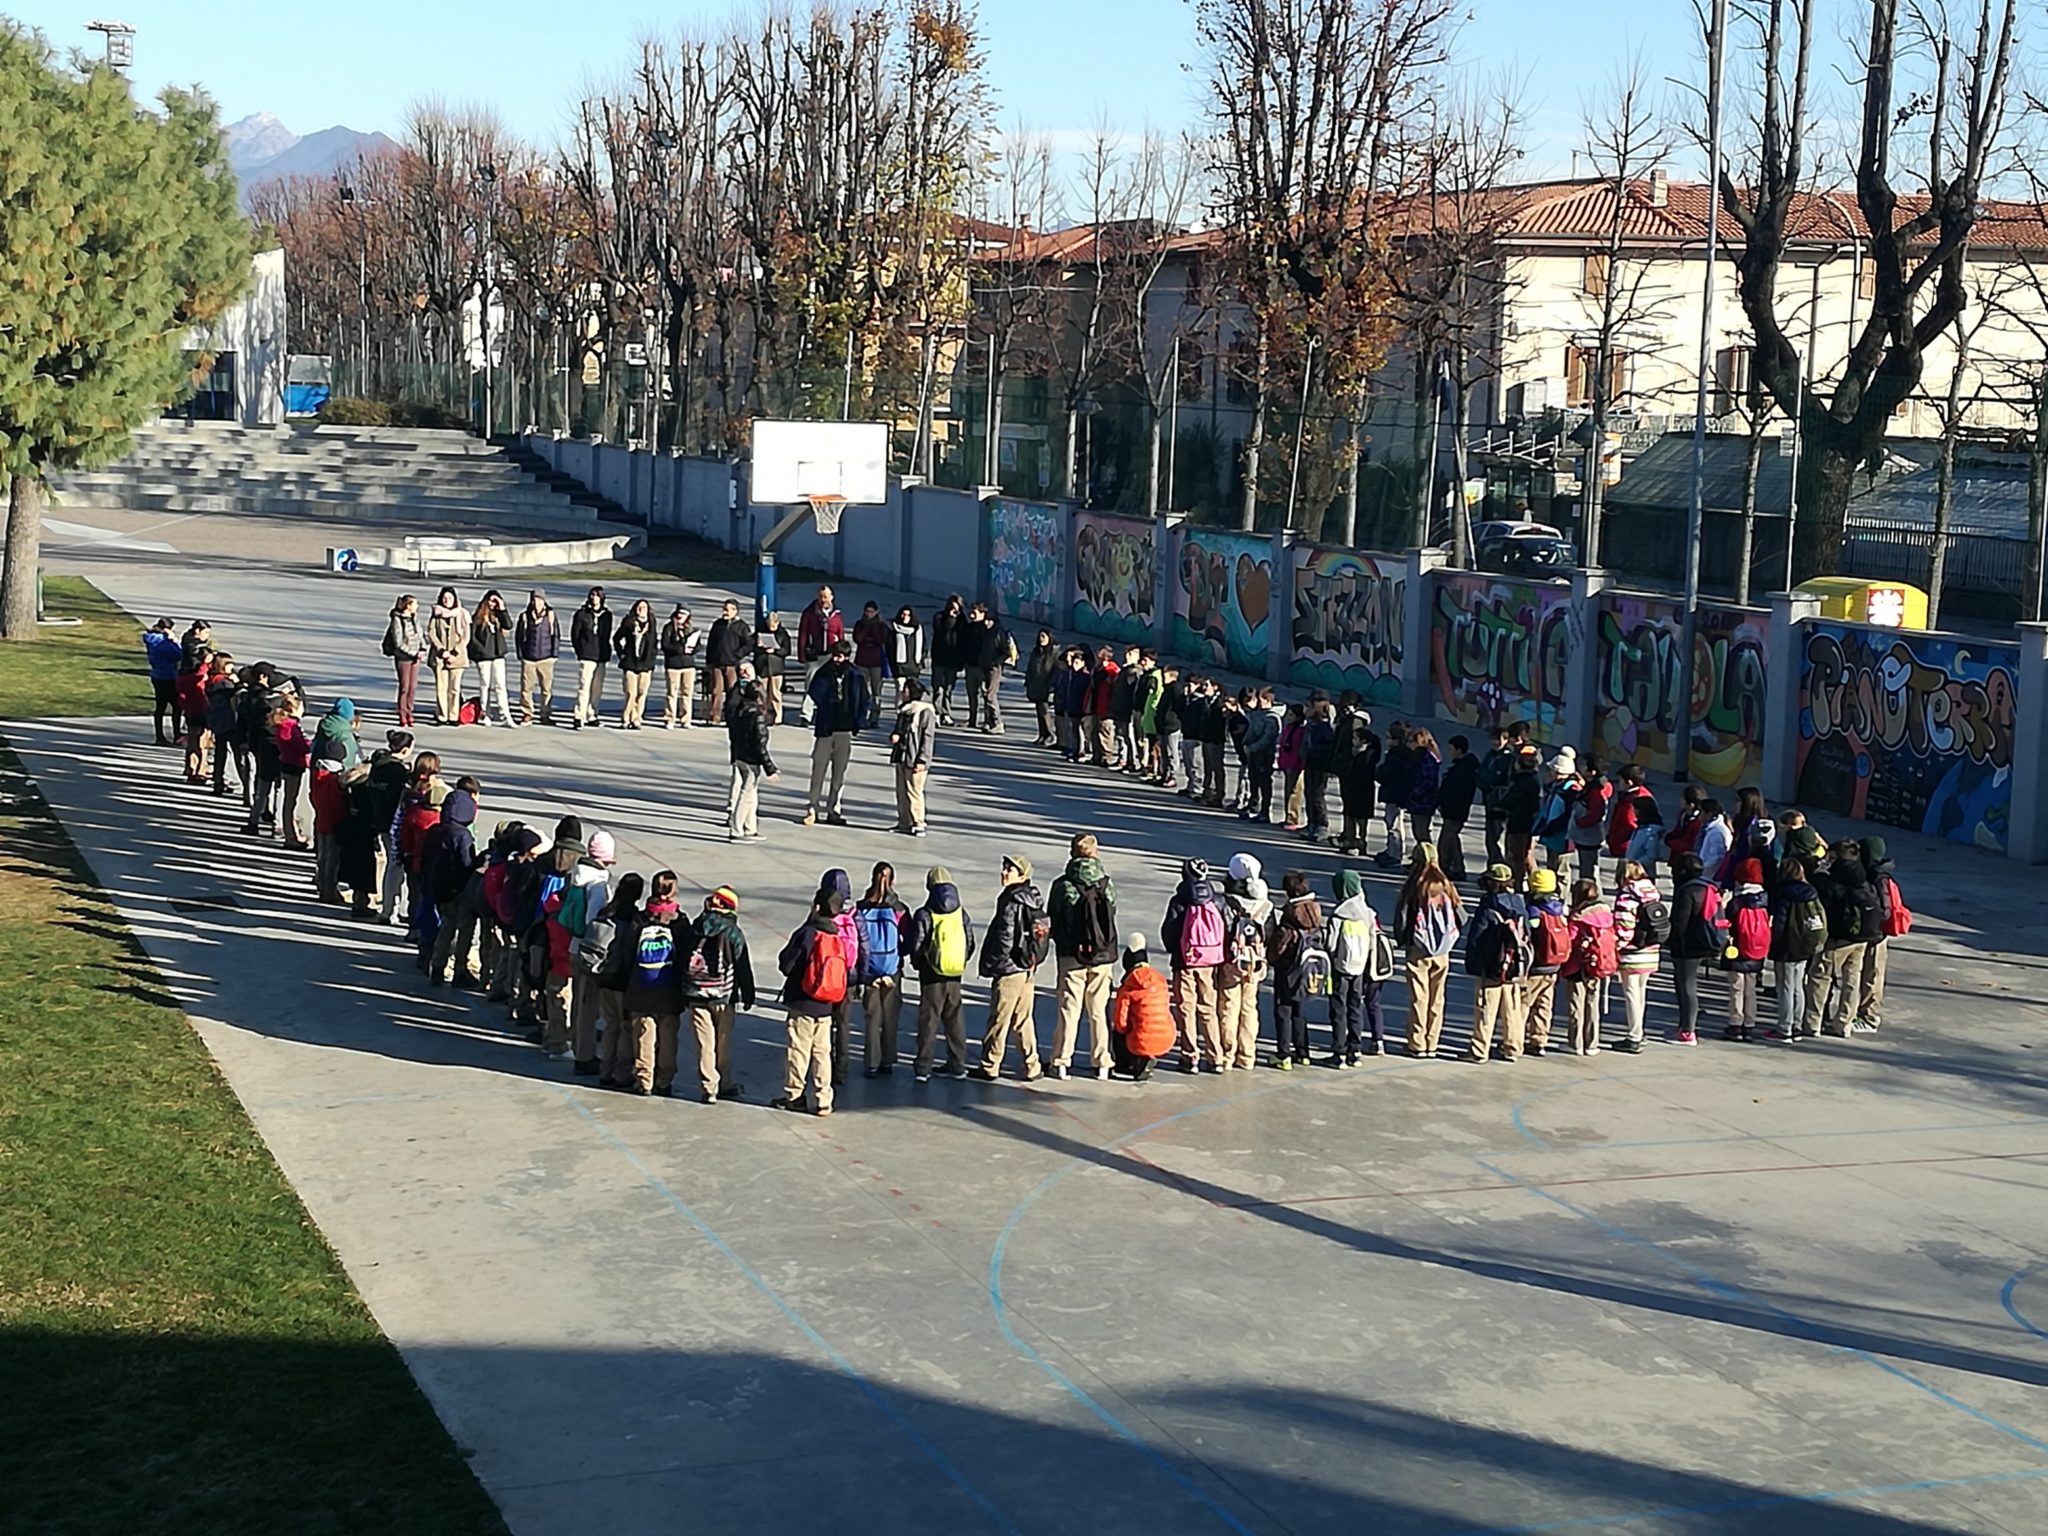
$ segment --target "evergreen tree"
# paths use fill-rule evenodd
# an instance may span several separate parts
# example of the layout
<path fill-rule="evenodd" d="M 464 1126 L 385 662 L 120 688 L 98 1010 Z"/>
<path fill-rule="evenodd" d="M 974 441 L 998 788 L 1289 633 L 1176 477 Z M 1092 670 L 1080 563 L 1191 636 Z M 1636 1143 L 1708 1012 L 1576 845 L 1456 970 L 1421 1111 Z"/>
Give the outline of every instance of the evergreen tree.
<path fill-rule="evenodd" d="M 27 639 L 35 634 L 34 591 L 44 481 L 49 475 L 118 458 L 127 448 L 130 428 L 156 415 L 191 388 L 191 370 L 184 351 L 192 329 L 218 317 L 247 281 L 252 244 L 212 102 L 198 93 L 166 91 L 159 113 L 138 108 L 122 75 L 102 66 L 78 74 L 57 65 L 42 38 L 0 19 L 0 273 L 0 470 L 9 480 L 4 573 L 0 573 L 0 639 Z"/>

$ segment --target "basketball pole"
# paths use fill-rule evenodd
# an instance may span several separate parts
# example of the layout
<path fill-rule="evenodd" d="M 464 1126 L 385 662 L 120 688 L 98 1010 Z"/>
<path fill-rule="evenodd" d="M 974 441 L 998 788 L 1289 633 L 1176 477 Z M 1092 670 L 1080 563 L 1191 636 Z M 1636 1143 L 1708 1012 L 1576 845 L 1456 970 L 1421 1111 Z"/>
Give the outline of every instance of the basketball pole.
<path fill-rule="evenodd" d="M 755 623 L 757 628 L 765 627 L 767 614 L 776 610 L 778 598 L 778 582 L 775 549 L 814 511 L 807 501 L 791 507 L 763 538 L 757 557 L 755 592 Z"/>

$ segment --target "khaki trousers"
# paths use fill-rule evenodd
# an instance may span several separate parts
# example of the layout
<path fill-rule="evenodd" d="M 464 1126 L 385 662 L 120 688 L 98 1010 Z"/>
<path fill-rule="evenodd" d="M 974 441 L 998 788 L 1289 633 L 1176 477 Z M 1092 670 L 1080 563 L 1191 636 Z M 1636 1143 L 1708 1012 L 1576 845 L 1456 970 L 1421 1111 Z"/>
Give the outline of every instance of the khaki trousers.
<path fill-rule="evenodd" d="M 619 1081 L 652 1092 L 658 1063 L 656 1056 L 659 1021 L 657 1016 L 637 1013 L 627 1017 L 623 1033 Z"/>
<path fill-rule="evenodd" d="M 865 1069 L 871 1073 L 892 1069 L 897 1060 L 902 992 L 900 977 L 880 977 L 865 983 L 863 993 Z"/>
<path fill-rule="evenodd" d="M 1601 1047 L 1601 1004 L 1603 984 L 1597 978 L 1574 978 L 1568 982 L 1569 1043 L 1574 1050 L 1583 1054 L 1597 1054 Z"/>
<path fill-rule="evenodd" d="M 573 718 L 580 723 L 587 723 L 598 718 L 604 689 L 605 662 L 578 660 L 578 684 Z"/>
<path fill-rule="evenodd" d="M 553 682 L 556 663 L 552 657 L 541 661 L 522 661 L 520 665 L 521 724 L 531 724 L 537 718 L 542 725 L 552 724 L 552 700 Z"/>
<path fill-rule="evenodd" d="M 813 746 L 808 806 L 815 815 L 821 811 L 828 816 L 842 816 L 844 784 L 850 760 L 853 738 L 851 732 L 836 732 L 830 735 L 817 737 Z M 829 774 L 829 794 L 825 793 Z"/>
<path fill-rule="evenodd" d="M 926 826 L 925 789 L 928 770 L 925 765 L 896 764 L 894 769 L 898 831 L 921 829 Z"/>
<path fill-rule="evenodd" d="M 947 1056 L 946 1069 L 965 1069 L 967 1055 L 961 982 L 959 978 L 921 979 L 915 1025 L 916 1047 L 914 1070 L 922 1076 L 932 1072 L 938 1036 L 943 1028 Z"/>
<path fill-rule="evenodd" d="M 1054 1041 L 1048 1065 L 1068 1068 L 1078 1041 L 1079 1023 L 1085 1011 L 1090 1023 L 1090 1067 L 1100 1072 L 1112 1065 L 1108 1017 L 1111 994 L 1111 967 L 1107 964 L 1087 965 L 1063 956 L 1058 962 L 1056 978 L 1057 1011 Z"/>
<path fill-rule="evenodd" d="M 731 1039 L 735 1016 L 735 1006 L 728 1005 L 694 1005 L 689 1010 L 689 1020 L 695 1041 L 700 1089 L 705 1096 L 716 1097 L 723 1086 L 733 1085 L 731 1062 Z"/>
<path fill-rule="evenodd" d="M 761 765 L 734 761 L 731 765 L 731 777 L 728 795 L 728 832 L 735 837 L 758 836 L 758 814 L 759 788 L 765 772 Z"/>
<path fill-rule="evenodd" d="M 1869 942 L 1860 978 L 1860 996 L 1855 1017 L 1874 1024 L 1881 1022 L 1888 965 L 1888 942 L 1881 938 Z"/>
<path fill-rule="evenodd" d="M 1109 718 L 1096 717 L 1094 721 L 1094 759 L 1100 765 L 1107 765 L 1115 761 L 1117 734 L 1115 722 Z"/>
<path fill-rule="evenodd" d="M 455 665 L 437 666 L 433 669 L 436 694 L 438 724 L 451 725 L 456 723 L 460 709 L 462 684 L 466 666 Z"/>
<path fill-rule="evenodd" d="M 692 716 L 696 681 L 696 668 L 665 669 L 664 722 L 690 728 L 693 724 Z"/>
<path fill-rule="evenodd" d="M 545 1054 L 553 1055 L 571 1049 L 571 1006 L 572 976 L 557 976 L 551 970 L 541 984 L 544 1013 L 542 1049 Z"/>
<path fill-rule="evenodd" d="M 1825 947 L 1810 963 L 1804 1030 L 1809 1034 L 1822 1032 L 1845 1034 L 1856 1016 L 1855 1010 L 1860 999 L 1868 946 L 1861 941 Z"/>
<path fill-rule="evenodd" d="M 652 677 L 650 672 L 626 670 L 622 675 L 624 701 L 622 712 L 622 721 L 629 726 L 637 726 L 643 723 Z"/>
<path fill-rule="evenodd" d="M 1222 1062 L 1234 1068 L 1248 1070 L 1256 1067 L 1259 1018 L 1259 975 L 1242 976 L 1234 966 L 1227 966 L 1218 971 L 1217 1004 Z"/>
<path fill-rule="evenodd" d="M 805 1097 L 807 1076 L 814 1108 L 820 1113 L 830 1113 L 833 1101 L 830 1044 L 830 1015 L 817 1017 L 791 1012 L 786 1019 L 787 1041 L 784 1095 L 791 1103 L 802 1103 Z"/>
<path fill-rule="evenodd" d="M 1527 1049 L 1546 1048 L 1556 1005 L 1556 994 L 1560 979 L 1555 975 L 1525 977 L 1521 983 L 1522 1040 Z"/>
<path fill-rule="evenodd" d="M 655 1016 L 655 1053 L 653 1077 L 653 1087 L 656 1094 L 666 1095 L 672 1086 L 678 1070 L 678 1053 L 680 1022 L 680 1014 L 662 1014 Z"/>
<path fill-rule="evenodd" d="M 1018 973 L 997 978 L 992 982 L 989 1026 L 982 1042 L 981 1066 L 984 1071 L 1000 1072 L 1009 1040 L 1014 1031 L 1026 1079 L 1040 1076 L 1035 1025 L 1035 985 L 1031 973 Z"/>
<path fill-rule="evenodd" d="M 1450 962 L 1448 956 L 1427 956 L 1410 951 L 1405 964 L 1411 998 L 1407 1047 L 1411 1055 L 1434 1057 L 1438 1052 L 1447 1011 L 1447 986 Z"/>
<path fill-rule="evenodd" d="M 1512 1061 L 1521 1055 L 1522 1025 L 1520 1013 L 1520 989 L 1513 983 L 1491 985 L 1479 984 L 1475 989 L 1474 1028 L 1466 1059 L 1473 1061 L 1486 1061 L 1492 1044 L 1496 1021 L 1501 1029 L 1501 1046 L 1505 1059 Z"/>
<path fill-rule="evenodd" d="M 1191 967 L 1174 971 L 1171 986 L 1171 1005 L 1177 1033 L 1177 1043 L 1185 1061 L 1203 1060 L 1220 1067 L 1225 1062 L 1218 1009 L 1217 967 Z"/>

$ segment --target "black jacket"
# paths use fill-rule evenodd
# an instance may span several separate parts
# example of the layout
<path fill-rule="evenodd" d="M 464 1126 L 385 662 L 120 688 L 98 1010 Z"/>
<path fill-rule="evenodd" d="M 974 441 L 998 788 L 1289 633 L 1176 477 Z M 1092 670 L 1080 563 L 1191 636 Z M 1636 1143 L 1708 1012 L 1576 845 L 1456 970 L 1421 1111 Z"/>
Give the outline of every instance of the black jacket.
<path fill-rule="evenodd" d="M 615 639 L 615 645 L 621 669 L 629 673 L 651 673 L 654 669 L 658 647 L 656 631 L 652 623 L 636 629 L 630 621 L 618 629 Z"/>
<path fill-rule="evenodd" d="M 1445 765 L 1439 785 L 1438 810 L 1445 821 L 1461 825 L 1468 818 L 1478 792 L 1479 759 L 1469 752 Z"/>
<path fill-rule="evenodd" d="M 1034 647 L 1028 658 L 1025 681 L 1026 700 L 1035 704 L 1052 700 L 1054 679 L 1059 663 L 1060 653 L 1056 645 Z"/>
<path fill-rule="evenodd" d="M 1037 886 L 1028 880 L 1003 888 L 982 942 L 978 974 L 989 979 L 1027 973 L 1035 969 L 1029 953 L 1031 930 L 1044 911 L 1044 901 Z"/>
<path fill-rule="evenodd" d="M 970 620 L 966 626 L 963 638 L 966 665 L 979 670 L 990 671 L 1004 664 L 1006 648 L 1003 643 L 1003 632 L 993 617 L 980 620 Z"/>
<path fill-rule="evenodd" d="M 698 666 L 702 658 L 701 633 L 692 626 L 687 626 L 679 632 L 672 622 L 663 625 L 659 634 L 659 645 L 664 669 L 674 671 Z"/>
<path fill-rule="evenodd" d="M 482 661 L 502 659 L 508 654 L 508 625 L 503 618 L 472 624 L 468 649 L 471 660 Z"/>
<path fill-rule="evenodd" d="M 1155 725 L 1158 735 L 1163 738 L 1182 730 L 1186 696 L 1185 684 L 1182 679 L 1177 678 L 1165 685 L 1154 715 Z"/>
<path fill-rule="evenodd" d="M 720 668 L 737 668 L 748 658 L 753 646 L 753 631 L 743 617 L 729 618 L 722 616 L 710 625 L 706 646 L 706 665 Z"/>
<path fill-rule="evenodd" d="M 770 729 L 757 692 L 750 684 L 742 690 L 727 710 L 727 727 L 732 761 L 761 767 L 767 774 L 776 772 L 770 749 Z"/>
<path fill-rule="evenodd" d="M 942 608 L 933 618 L 931 655 L 934 667 L 958 668 L 966 664 L 965 638 L 966 622 L 964 613 L 954 613 Z"/>
<path fill-rule="evenodd" d="M 614 615 L 609 608 L 594 611 L 587 603 L 576 610 L 571 627 L 572 650 L 579 661 L 604 662 L 611 659 L 613 647 Z"/>
<path fill-rule="evenodd" d="M 1542 788 L 1535 772 L 1518 772 L 1511 779 L 1502 796 L 1501 805 L 1505 832 L 1514 835 L 1532 835 L 1541 810 Z"/>
<path fill-rule="evenodd" d="M 1859 860 L 1839 860 L 1831 863 L 1816 884 L 1828 919 L 1830 948 L 1883 938 L 1885 900 Z"/>

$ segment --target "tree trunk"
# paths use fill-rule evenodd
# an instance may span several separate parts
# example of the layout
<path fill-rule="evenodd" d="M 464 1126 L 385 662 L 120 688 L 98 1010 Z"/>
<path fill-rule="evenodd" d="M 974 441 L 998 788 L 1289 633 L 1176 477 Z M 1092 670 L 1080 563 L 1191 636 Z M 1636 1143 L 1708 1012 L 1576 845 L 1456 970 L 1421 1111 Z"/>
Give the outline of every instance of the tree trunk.
<path fill-rule="evenodd" d="M 1256 378 L 1252 381 L 1254 394 L 1252 417 L 1244 451 L 1243 467 L 1244 479 L 1240 512 L 1240 529 L 1245 532 L 1255 531 L 1258 505 L 1260 460 L 1266 426 L 1267 402 L 1266 380 L 1269 360 L 1268 343 L 1262 329 L 1257 348 Z"/>
<path fill-rule="evenodd" d="M 1737 573 L 1735 602 L 1739 606 L 1748 606 L 1750 597 L 1757 510 L 1757 497 L 1764 439 L 1765 418 L 1760 411 L 1752 426 L 1746 447 L 1739 564 Z"/>
<path fill-rule="evenodd" d="M 1795 554 L 1795 582 L 1839 572 L 1848 507 L 1860 458 L 1853 444 L 1822 409 L 1808 412 L 1800 462 L 1797 491 L 1798 533 Z"/>
<path fill-rule="evenodd" d="M 34 639 L 37 631 L 36 582 L 42 509 L 41 484 L 32 474 L 15 474 L 10 481 L 4 571 L 0 571 L 0 640 L 23 641 Z"/>
<path fill-rule="evenodd" d="M 1947 565 L 1948 532 L 1952 510 L 1957 423 L 1952 415 L 1947 429 L 1943 434 L 1938 458 L 1928 585 L 1928 607 L 1927 624 L 1930 629 L 1939 628 L 1940 612 Z"/>
<path fill-rule="evenodd" d="M 1145 509 L 1148 516 L 1157 516 L 1160 510 L 1160 501 L 1162 458 L 1162 436 L 1164 417 L 1156 404 L 1148 395 L 1147 406 L 1150 417 L 1149 444 Z"/>

